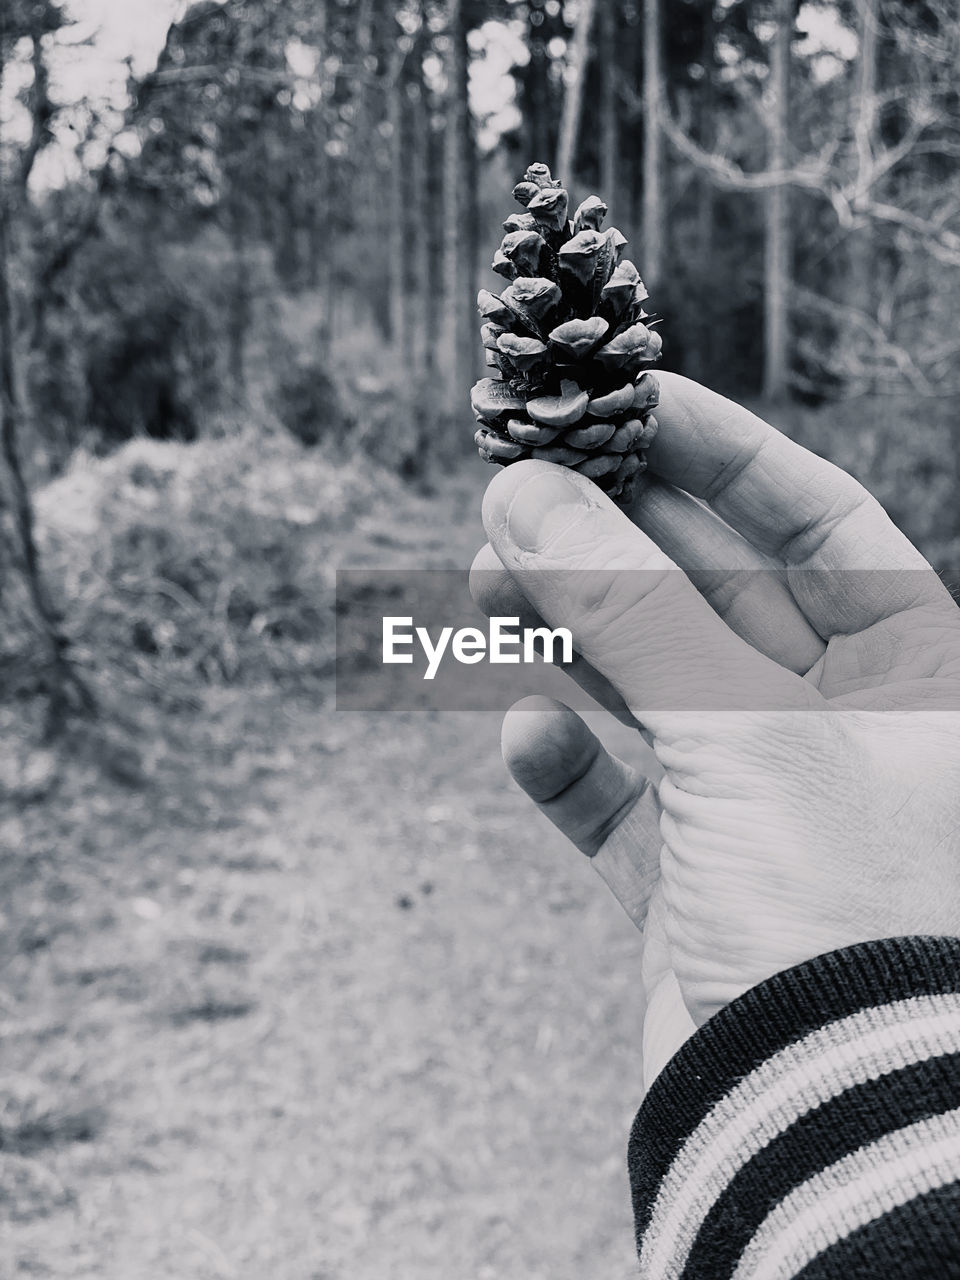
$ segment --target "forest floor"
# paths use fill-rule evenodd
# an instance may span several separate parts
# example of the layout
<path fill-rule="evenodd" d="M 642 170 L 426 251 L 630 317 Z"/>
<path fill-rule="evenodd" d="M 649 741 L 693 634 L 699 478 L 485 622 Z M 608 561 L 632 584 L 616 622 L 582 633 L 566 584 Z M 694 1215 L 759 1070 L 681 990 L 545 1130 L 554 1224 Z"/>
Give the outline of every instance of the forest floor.
<path fill-rule="evenodd" d="M 616 1280 L 636 1273 L 624 1152 L 639 1093 L 636 936 L 598 878 L 511 784 L 499 759 L 497 715 L 467 712 L 384 714 L 336 711 L 331 687 L 312 696 L 234 688 L 210 692 L 201 710 L 169 719 L 163 765 L 145 780 L 122 765 L 56 764 L 39 752 L 0 804 L 0 1276 L 143 1280 Z M 468 567 L 478 542 L 482 470 L 473 465 L 435 498 L 409 494 L 401 508 L 365 516 L 341 564 Z M 631 749 L 626 729 L 610 725 L 613 749 Z"/>

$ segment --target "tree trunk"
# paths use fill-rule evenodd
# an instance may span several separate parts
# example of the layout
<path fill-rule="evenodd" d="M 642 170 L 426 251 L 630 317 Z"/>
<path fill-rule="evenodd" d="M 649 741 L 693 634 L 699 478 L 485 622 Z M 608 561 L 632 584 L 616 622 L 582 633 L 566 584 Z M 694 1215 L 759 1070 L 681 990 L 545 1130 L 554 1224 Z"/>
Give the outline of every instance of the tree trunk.
<path fill-rule="evenodd" d="M 18 544 L 15 549 L 49 674 L 49 704 L 47 720 L 47 736 L 52 737 L 63 728 L 66 713 L 75 709 L 91 714 L 95 709 L 94 699 L 67 656 L 68 642 L 60 629 L 55 610 L 47 594 L 41 571 L 36 540 L 33 504 L 22 466 L 19 444 L 23 415 L 16 364 L 14 312 L 10 284 L 10 239 L 15 200 L 25 201 L 30 168 L 21 167 L 22 189 L 18 192 L 0 187 L 0 454 L 10 500 L 14 534 Z M 4 76 L 3 47 L 0 41 L 0 87 Z"/>
<path fill-rule="evenodd" d="M 769 400 L 780 400 L 786 395 L 789 381 L 788 314 L 790 278 L 790 241 L 788 191 L 787 185 L 781 182 L 771 186 L 766 196 L 765 221 L 764 318 L 764 358 L 763 391 Z M 768 168 L 776 172 L 786 169 L 788 157 L 789 88 L 789 66 L 793 16 L 793 0 L 775 0 L 774 9 L 775 26 L 771 55 L 770 80 L 770 115 L 768 153 Z"/>
<path fill-rule="evenodd" d="M 448 405 L 452 412 L 458 412 L 466 402 L 476 363 L 476 315 L 475 311 L 477 236 L 476 183 L 476 159 L 468 97 L 468 45 L 463 0 L 448 0 L 447 12 L 449 41 L 444 173 L 444 249 L 445 269 L 444 310 L 451 355 L 448 366 Z"/>
<path fill-rule="evenodd" d="M 232 392 L 238 401 L 242 397 L 246 383 L 246 345 L 251 319 L 251 298 L 249 282 L 250 265 L 247 258 L 245 216 L 241 210 L 235 207 L 231 212 L 230 223 L 233 274 L 231 303 L 228 324 L 228 350 Z"/>
<path fill-rule="evenodd" d="M 405 56 L 398 45 L 392 54 L 387 87 L 387 116 L 390 129 L 390 170 L 387 238 L 390 333 L 394 351 L 402 364 L 411 361 L 411 318 L 408 305 L 407 250 L 411 240 L 410 211 L 406 188 L 406 168 L 407 164 L 405 94 Z"/>
<path fill-rule="evenodd" d="M 716 81 L 716 25 L 712 3 L 705 11 L 701 52 L 701 64 L 704 71 L 698 125 L 698 138 L 700 146 L 708 151 L 712 150 L 715 138 Z M 715 189 L 709 174 L 700 171 L 697 178 L 696 261 L 707 266 L 713 262 L 714 254 Z M 701 311 L 699 329 L 696 342 L 692 344 L 687 354 L 690 376 L 699 381 L 709 381 L 713 376 L 713 370 L 710 366 L 711 333 L 717 315 L 705 306 Z"/>
<path fill-rule="evenodd" d="M 582 110 L 584 87 L 590 51 L 590 40 L 596 9 L 596 0 L 581 0 L 565 76 L 565 89 L 556 157 L 555 174 L 572 193 L 576 177 L 576 154 Z"/>
<path fill-rule="evenodd" d="M 619 72 L 617 8 L 611 0 L 605 0 L 600 9 L 599 53 L 598 60 L 601 69 L 600 86 L 600 105 L 599 191 L 610 209 L 612 218 L 622 224 L 627 210 L 619 210 L 619 121 L 618 76 Z"/>
<path fill-rule="evenodd" d="M 423 224 L 426 234 L 428 267 L 425 286 L 427 293 L 425 312 L 426 321 L 424 338 L 426 371 L 444 391 L 442 371 L 445 353 L 443 348 L 442 335 L 445 318 L 443 304 L 446 277 L 445 254 L 445 238 L 446 228 L 442 215 L 445 204 L 444 189 L 445 131 L 436 125 L 437 105 L 429 88 L 424 84 L 424 112 L 429 124 L 426 136 L 426 193 Z"/>
<path fill-rule="evenodd" d="M 333 166 L 326 152 L 328 133 L 324 110 L 314 112 L 312 151 L 315 157 L 308 231 L 309 255 L 309 279 L 312 288 L 318 291 L 320 302 L 320 316 L 316 333 L 320 355 L 324 360 L 329 357 L 332 339 L 334 274 L 333 259 L 336 252 L 336 244 L 330 228 L 330 212 L 332 204 L 332 187 Z"/>
<path fill-rule="evenodd" d="M 642 255 L 641 272 L 652 293 L 662 279 L 664 250 L 664 212 L 661 113 L 664 103 L 664 91 L 661 54 L 661 0 L 644 0 L 643 23 L 643 188 L 642 211 Z"/>
<path fill-rule="evenodd" d="M 412 323 L 414 344 L 413 359 L 415 372 L 423 379 L 432 374 L 432 344 L 429 320 L 436 311 L 434 295 L 431 287 L 434 204 L 431 195 L 430 126 L 426 86 L 423 82 L 422 69 L 423 48 L 419 42 L 413 57 L 417 80 L 412 112 L 410 148 L 410 173 L 412 218 L 410 250 L 412 257 L 414 284 L 412 295 L 414 318 Z"/>
<path fill-rule="evenodd" d="M 377 179 L 375 168 L 370 162 L 369 150 L 374 142 L 371 96 L 371 76 L 367 62 L 373 57 L 375 15 L 373 0 L 356 0 L 356 21 L 353 52 L 358 67 L 354 74 L 352 101 L 354 128 L 352 145 L 356 150 L 354 161 L 357 167 L 357 195 L 364 203 L 375 194 Z M 367 210 L 374 217 L 374 208 Z"/>
<path fill-rule="evenodd" d="M 307 116 L 308 133 L 305 139 L 305 184 L 307 212 L 306 231 L 306 263 L 307 277 L 310 287 L 315 289 L 320 285 L 321 265 L 325 253 L 324 238 L 328 233 L 325 203 L 329 187 L 328 167 L 329 161 L 326 152 L 327 131 L 326 124 L 326 101 L 321 101 L 320 105 L 313 108 Z M 321 51 L 327 46 L 327 0 L 317 0 L 314 17 L 316 45 Z M 321 85 L 325 87 L 321 76 Z"/>
<path fill-rule="evenodd" d="M 330 358 L 334 323 L 334 294 L 335 282 L 333 264 L 336 251 L 336 242 L 330 227 L 331 213 L 335 199 L 334 186 L 335 165 L 326 150 L 330 138 L 329 103 L 322 101 L 312 112 L 312 128 L 311 150 L 314 158 L 310 201 L 312 208 L 309 227 L 311 284 L 320 294 L 320 319 L 316 330 L 320 357 L 325 360 Z M 317 40 L 320 50 L 326 49 L 329 17 L 327 0 L 318 0 L 316 7 Z"/>
<path fill-rule="evenodd" d="M 375 110 L 374 93 L 377 83 L 372 67 L 380 71 L 377 43 L 378 23 L 390 20 L 379 0 L 356 0 L 346 10 L 355 16 L 352 53 L 356 66 L 351 81 L 352 126 L 347 155 L 342 163 L 349 165 L 351 174 L 350 201 L 355 213 L 357 239 L 361 244 L 382 245 L 389 239 L 389 202 L 383 198 L 383 175 L 379 163 L 378 127 L 382 119 Z M 389 283 L 379 255 L 371 254 L 364 264 L 363 288 L 371 323 L 386 341 L 390 341 Z"/>
<path fill-rule="evenodd" d="M 524 163 L 539 162 L 546 163 L 550 154 L 548 118 L 549 120 L 549 60 L 544 39 L 539 28 L 533 24 L 534 11 L 542 18 L 542 11 L 534 9 L 532 5 L 528 8 L 528 41 L 530 52 L 530 61 L 527 73 L 526 116 L 526 136 L 527 154 L 524 158 Z"/>
<path fill-rule="evenodd" d="M 49 707 L 46 735 L 53 736 L 63 728 L 65 713 L 75 709 L 89 713 L 94 710 L 94 700 L 67 657 L 67 641 L 60 629 L 55 610 L 47 594 L 41 571 L 36 540 L 33 504 L 20 460 L 19 439 L 22 417 L 13 341 L 13 319 L 9 283 L 8 208 L 0 208 L 0 453 L 7 480 L 17 546 L 16 551 L 49 674 Z"/>
<path fill-rule="evenodd" d="M 857 166 L 860 172 L 867 172 L 871 166 L 875 131 L 878 43 L 878 0 L 858 0 L 860 36 L 856 110 L 854 130 Z M 876 313 L 876 271 L 874 223 L 866 218 L 864 224 L 853 231 L 849 249 L 849 264 L 850 268 L 849 295 L 851 306 L 873 318 Z M 875 389 L 874 380 L 868 377 L 864 390 L 869 393 Z M 875 192 L 875 198 L 882 198 L 879 192 Z"/>

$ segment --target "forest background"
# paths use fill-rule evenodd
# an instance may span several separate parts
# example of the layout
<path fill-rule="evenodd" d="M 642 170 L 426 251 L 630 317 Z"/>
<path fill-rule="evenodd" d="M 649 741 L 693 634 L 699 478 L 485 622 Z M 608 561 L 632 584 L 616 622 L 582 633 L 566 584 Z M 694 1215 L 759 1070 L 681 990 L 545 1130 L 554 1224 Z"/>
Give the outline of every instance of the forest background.
<path fill-rule="evenodd" d="M 56 707 L 96 700 L 78 669 L 111 644 L 52 563 L 42 566 L 30 498 L 43 484 L 132 440 L 224 440 L 243 425 L 259 447 L 285 433 L 316 453 L 416 478 L 469 454 L 463 393 L 480 369 L 475 307 L 514 181 L 532 157 L 555 163 L 575 198 L 598 189 L 626 234 L 664 323 L 665 364 L 740 398 L 818 410 L 783 409 L 781 423 L 864 478 L 939 567 L 948 568 L 960 533 L 953 423 L 958 386 L 958 112 L 955 73 L 960 27 L 954 0 L 813 2 L 470 0 L 449 3 L 232 0 L 176 6 L 155 68 L 137 72 L 131 55 L 125 93 L 106 97 L 74 69 L 96 36 L 56 0 L 6 0 L 0 33 L 3 192 L 0 267 L 5 539 L 6 606 L 23 619 L 3 629 L 4 668 L 48 686 Z M 200 583 L 183 567 L 160 575 L 206 611 L 218 610 L 233 642 L 289 637 L 291 625 L 274 617 L 280 582 L 254 584 L 240 566 L 230 590 L 212 565 Z M 112 635 L 136 655 L 182 658 L 210 679 L 209 638 L 181 634 L 192 607 L 155 584 Z M 109 536 L 126 542 L 137 533 L 120 521 Z"/>
<path fill-rule="evenodd" d="M 174 0 L 0 0 L 0 727 L 9 746 L 0 762 L 0 1014 L 9 1057 L 0 1066 L 0 1208 L 17 1274 L 124 1275 L 438 1276 L 628 1274 L 629 1231 L 620 1157 L 630 1099 L 630 940 L 502 782 L 494 728 L 447 718 L 337 716 L 333 706 L 333 589 L 337 565 L 466 567 L 475 548 L 484 468 L 475 455 L 467 389 L 482 370 L 475 292 L 486 286 L 513 185 L 530 161 L 547 160 L 578 201 L 595 190 L 608 204 L 663 318 L 664 364 L 748 403 L 798 440 L 857 474 L 944 575 L 960 569 L 960 135 L 959 0 Z M 337 1062 L 313 1097 L 306 1067 L 335 1044 Z M 576 1116 L 573 1138 L 536 1139 L 556 1112 Z M 593 1190 L 588 1212 L 570 1196 L 586 1165 Z M 393 1252 L 369 1254 L 369 1232 L 386 1225 Z M 573 951 L 586 992 L 556 961 Z M 417 1117 L 408 1131 L 389 1128 L 403 1104 Z M 469 1229 L 444 1219 L 453 1203 Z"/>

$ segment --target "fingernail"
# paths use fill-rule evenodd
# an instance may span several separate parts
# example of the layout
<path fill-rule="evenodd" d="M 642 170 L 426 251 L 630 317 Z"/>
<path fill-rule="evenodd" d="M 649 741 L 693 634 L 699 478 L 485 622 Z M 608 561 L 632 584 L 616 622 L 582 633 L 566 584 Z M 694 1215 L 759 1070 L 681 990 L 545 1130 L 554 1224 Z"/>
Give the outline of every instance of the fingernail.
<path fill-rule="evenodd" d="M 542 550 L 590 505 L 585 492 L 585 486 L 568 471 L 559 469 L 536 474 L 522 484 L 514 494 L 506 514 L 506 531 L 514 545 L 523 550 L 534 551 Z"/>

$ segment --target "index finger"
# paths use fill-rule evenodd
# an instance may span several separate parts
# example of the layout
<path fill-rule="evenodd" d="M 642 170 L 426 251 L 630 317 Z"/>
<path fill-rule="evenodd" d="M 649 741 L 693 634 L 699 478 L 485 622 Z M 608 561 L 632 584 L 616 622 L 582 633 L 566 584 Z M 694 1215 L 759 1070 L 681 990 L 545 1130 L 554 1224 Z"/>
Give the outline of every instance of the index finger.
<path fill-rule="evenodd" d="M 654 473 L 703 500 L 756 547 L 785 564 L 794 595 L 812 625 L 823 637 L 856 631 L 919 604 L 953 604 L 948 592 L 919 552 L 891 521 L 879 503 L 852 476 L 797 444 L 746 409 L 677 374 L 660 373 L 661 402 L 656 414 L 661 428 L 648 450 L 648 465 Z M 843 570 L 842 584 L 829 579 Z M 886 570 L 878 579 L 869 571 Z"/>

